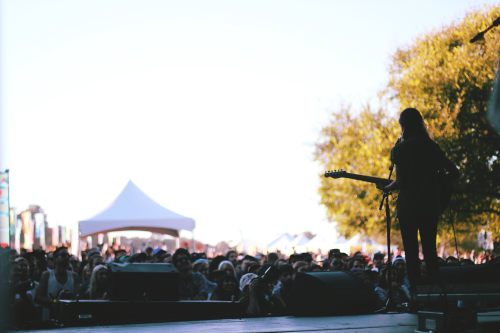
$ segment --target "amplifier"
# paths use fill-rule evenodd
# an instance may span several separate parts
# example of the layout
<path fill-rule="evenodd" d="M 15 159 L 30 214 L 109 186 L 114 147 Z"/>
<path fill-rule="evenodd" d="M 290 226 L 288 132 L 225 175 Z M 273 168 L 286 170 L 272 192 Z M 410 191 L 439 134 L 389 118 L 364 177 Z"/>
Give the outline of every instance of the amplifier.
<path fill-rule="evenodd" d="M 176 268 L 172 264 L 166 263 L 109 263 L 109 284 L 108 282 L 110 300 L 121 301 L 175 301 L 179 300 L 179 274 Z"/>

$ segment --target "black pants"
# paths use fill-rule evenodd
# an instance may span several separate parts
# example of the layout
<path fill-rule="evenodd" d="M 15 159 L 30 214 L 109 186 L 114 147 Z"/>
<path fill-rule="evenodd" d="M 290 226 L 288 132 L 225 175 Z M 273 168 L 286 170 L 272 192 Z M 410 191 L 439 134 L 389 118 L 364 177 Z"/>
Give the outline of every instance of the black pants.
<path fill-rule="evenodd" d="M 408 276 L 412 291 L 414 291 L 416 287 L 416 279 L 420 277 L 419 256 L 418 231 L 420 231 L 422 250 L 426 264 L 426 274 L 429 276 L 437 276 L 439 272 L 437 258 L 436 243 L 438 216 L 434 217 L 422 218 L 399 218 L 399 220 L 403 244 L 406 256 L 406 264 Z"/>

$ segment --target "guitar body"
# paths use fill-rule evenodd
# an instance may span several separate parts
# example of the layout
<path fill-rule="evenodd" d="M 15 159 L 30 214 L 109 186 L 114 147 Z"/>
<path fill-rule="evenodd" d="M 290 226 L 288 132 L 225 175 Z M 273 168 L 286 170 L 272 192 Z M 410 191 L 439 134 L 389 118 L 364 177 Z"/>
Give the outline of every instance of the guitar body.
<path fill-rule="evenodd" d="M 380 183 L 384 185 L 387 185 L 393 182 L 393 180 L 383 178 L 367 176 L 358 174 L 348 173 L 346 171 L 340 170 L 337 170 L 333 171 L 326 171 L 324 175 L 325 177 L 330 178 L 347 178 L 372 183 Z"/>

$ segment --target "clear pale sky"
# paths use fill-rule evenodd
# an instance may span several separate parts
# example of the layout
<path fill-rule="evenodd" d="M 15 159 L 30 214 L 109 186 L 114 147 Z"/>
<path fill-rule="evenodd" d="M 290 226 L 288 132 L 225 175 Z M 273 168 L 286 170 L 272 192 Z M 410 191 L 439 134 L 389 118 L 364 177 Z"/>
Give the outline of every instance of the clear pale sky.
<path fill-rule="evenodd" d="M 313 145 L 329 111 L 338 107 L 341 102 L 359 104 L 373 99 L 388 80 L 389 55 L 421 33 L 461 17 L 472 7 L 497 1 L 289 1 L 35 1 L 11 0 L 1 2 L 1 96 L 1 168 L 11 170 L 11 205 L 22 211 L 32 204 L 41 205 L 52 224 L 65 224 L 92 217 L 110 204 L 130 179 L 152 198 L 167 208 L 196 220 L 195 238 L 213 244 L 221 240 L 239 241 L 242 237 L 267 242 L 279 233 L 326 232 L 333 227 L 327 223 L 317 192 L 321 170 L 312 157 Z"/>

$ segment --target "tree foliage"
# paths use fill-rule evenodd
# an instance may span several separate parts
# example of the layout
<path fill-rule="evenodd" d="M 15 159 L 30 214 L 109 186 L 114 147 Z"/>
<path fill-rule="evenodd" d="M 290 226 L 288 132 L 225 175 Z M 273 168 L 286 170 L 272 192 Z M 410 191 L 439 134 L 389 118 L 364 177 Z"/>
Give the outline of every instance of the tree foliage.
<path fill-rule="evenodd" d="M 420 110 L 434 139 L 460 169 L 461 177 L 454 185 L 456 190 L 452 204 L 452 216 L 458 215 L 455 226 L 463 233 L 475 231 L 487 223 L 496 236 L 500 233 L 500 162 L 498 158 L 500 147 L 500 138 L 488 123 L 486 115 L 499 60 L 500 40 L 498 31 L 494 30 L 487 34 L 482 42 L 470 44 L 469 40 L 479 32 L 487 28 L 498 16 L 500 7 L 485 6 L 480 9 L 467 13 L 465 18 L 421 35 L 410 44 L 399 48 L 391 57 L 390 81 L 381 94 L 400 110 L 409 107 L 414 107 Z M 390 149 L 398 134 L 397 115 L 389 116 L 385 108 L 374 112 L 365 106 L 358 115 L 352 116 L 349 109 L 343 108 L 341 112 L 332 114 L 330 123 L 324 127 L 316 147 L 316 158 L 327 169 L 337 169 L 345 165 L 349 171 L 376 176 L 386 176 Z M 347 235 L 362 230 L 366 232 L 384 229 L 384 216 L 378 209 L 380 195 L 372 185 L 348 180 L 322 179 L 319 191 L 330 220 L 337 221 L 341 232 Z M 443 236 L 450 232 L 450 225 L 443 222 L 440 226 Z"/>

